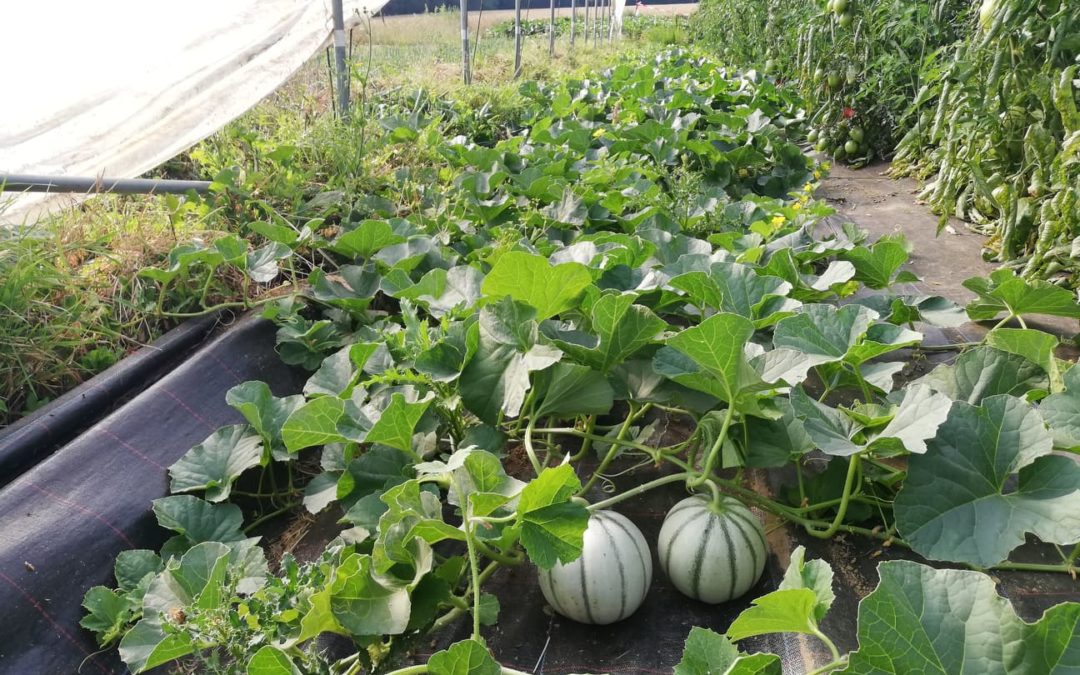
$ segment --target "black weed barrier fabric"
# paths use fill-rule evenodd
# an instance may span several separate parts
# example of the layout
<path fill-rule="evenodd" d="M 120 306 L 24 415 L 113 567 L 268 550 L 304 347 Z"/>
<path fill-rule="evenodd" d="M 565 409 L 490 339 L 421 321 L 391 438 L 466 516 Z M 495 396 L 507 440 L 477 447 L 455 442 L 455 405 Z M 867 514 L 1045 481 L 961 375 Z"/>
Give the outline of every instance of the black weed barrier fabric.
<path fill-rule="evenodd" d="M 221 316 L 210 316 L 185 322 L 102 373 L 81 384 L 49 404 L 0 431 L 0 488 L 14 480 L 17 476 L 43 460 L 60 446 L 72 440 L 87 427 L 144 389 L 183 361 L 218 325 Z"/>
<path fill-rule="evenodd" d="M 243 381 L 255 379 L 266 381 L 277 395 L 293 393 L 302 387 L 303 376 L 283 365 L 274 350 L 274 325 L 249 317 L 236 324 L 181 365 L 0 491 L 0 673 L 26 675 L 127 672 L 113 648 L 100 654 L 91 634 L 80 627 L 82 595 L 93 585 L 112 584 L 115 555 L 128 548 L 159 548 L 165 537 L 150 509 L 152 500 L 168 494 L 167 467 L 220 426 L 243 421 L 240 415 L 225 403 L 225 391 Z"/>

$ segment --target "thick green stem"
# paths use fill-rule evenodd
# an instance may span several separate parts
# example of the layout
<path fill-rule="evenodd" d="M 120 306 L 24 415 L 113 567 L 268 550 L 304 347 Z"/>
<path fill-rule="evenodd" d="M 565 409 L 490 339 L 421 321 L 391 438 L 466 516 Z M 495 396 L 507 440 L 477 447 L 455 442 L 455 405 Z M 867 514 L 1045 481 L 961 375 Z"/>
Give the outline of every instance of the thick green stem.
<path fill-rule="evenodd" d="M 515 566 L 521 564 L 523 558 L 519 556 L 513 556 L 505 554 L 487 545 L 483 540 L 477 539 L 475 544 L 480 554 L 502 565 L 511 566 Z"/>
<path fill-rule="evenodd" d="M 524 432 L 523 443 L 524 448 L 533 467 L 536 474 L 539 475 L 542 470 L 541 464 L 535 452 L 532 442 L 532 435 L 536 421 L 534 417 L 530 417 L 529 421 Z"/>
<path fill-rule="evenodd" d="M 849 464 L 840 504 L 837 509 L 837 513 L 831 525 L 823 531 L 809 527 L 805 528 L 808 533 L 815 537 L 822 538 L 830 538 L 836 534 L 843 522 L 851 498 L 852 486 L 855 477 L 858 472 L 860 460 L 860 456 L 858 453 L 849 457 Z"/>
<path fill-rule="evenodd" d="M 243 528 L 243 532 L 246 534 L 265 522 L 269 520 L 293 509 L 300 504 L 297 502 L 292 502 L 272 512 L 266 514 L 257 519 L 247 526 Z"/>
<path fill-rule="evenodd" d="M 575 494 L 579 496 L 587 494 L 588 492 L 608 467 L 618 453 L 620 446 L 616 443 L 611 443 L 610 447 L 599 465 L 582 488 Z M 622 441 L 627 433 L 633 420 L 635 419 L 635 409 L 632 402 L 630 412 L 624 421 L 616 436 L 615 441 Z"/>
<path fill-rule="evenodd" d="M 671 474 L 636 486 L 626 491 L 605 500 L 589 505 L 588 510 L 593 511 L 600 510 L 609 507 L 653 489 L 668 484 L 687 480 L 695 474 L 686 472 L 686 473 Z"/>
<path fill-rule="evenodd" d="M 696 487 L 701 485 L 711 476 L 722 446 L 727 436 L 728 430 L 734 417 L 734 406 L 730 404 L 727 408 L 720 433 L 710 449 L 700 474 L 696 477 L 688 481 L 688 487 Z"/>
<path fill-rule="evenodd" d="M 838 661 L 840 659 L 839 650 L 830 638 L 825 634 L 815 625 L 812 630 L 812 634 L 824 643 L 829 650 L 834 661 Z"/>
<path fill-rule="evenodd" d="M 843 667 L 847 665 L 847 657 L 838 659 L 837 659 L 821 667 L 808 672 L 807 675 L 823 675 Z"/>

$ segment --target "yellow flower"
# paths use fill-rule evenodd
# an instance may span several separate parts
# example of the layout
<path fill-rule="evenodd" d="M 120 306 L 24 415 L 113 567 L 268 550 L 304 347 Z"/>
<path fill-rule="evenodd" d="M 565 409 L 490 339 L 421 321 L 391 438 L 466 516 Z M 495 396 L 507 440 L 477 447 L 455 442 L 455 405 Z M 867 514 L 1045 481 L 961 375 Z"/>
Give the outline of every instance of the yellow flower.
<path fill-rule="evenodd" d="M 777 215 L 772 218 L 771 223 L 774 228 L 778 228 L 782 226 L 787 219 L 782 215 Z"/>
<path fill-rule="evenodd" d="M 792 210 L 797 211 L 801 209 L 803 205 L 801 202 L 797 202 L 791 205 Z"/>
<path fill-rule="evenodd" d="M 603 137 L 606 133 L 606 129 L 604 127 L 600 127 L 595 130 L 592 134 L 593 138 L 599 138 Z"/>
<path fill-rule="evenodd" d="M 813 192 L 813 185 L 809 182 L 807 182 L 803 187 L 803 192 L 809 193 Z"/>
<path fill-rule="evenodd" d="M 814 170 L 813 172 L 813 176 L 815 180 L 820 180 L 821 176 L 821 171 L 819 170 Z"/>

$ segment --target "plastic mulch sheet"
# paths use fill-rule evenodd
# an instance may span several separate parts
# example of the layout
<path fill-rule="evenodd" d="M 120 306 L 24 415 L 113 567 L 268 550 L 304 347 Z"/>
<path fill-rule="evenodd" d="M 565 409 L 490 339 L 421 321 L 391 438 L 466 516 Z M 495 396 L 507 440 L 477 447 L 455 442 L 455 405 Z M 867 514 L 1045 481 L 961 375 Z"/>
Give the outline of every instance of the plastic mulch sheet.
<path fill-rule="evenodd" d="M 220 426 L 243 421 L 240 415 L 225 403 L 225 392 L 238 383 L 253 379 L 265 380 L 276 394 L 292 393 L 302 386 L 303 376 L 284 366 L 274 350 L 274 325 L 250 317 L 238 323 L 183 364 L 0 491 L 0 641 L 0 673 L 48 675 L 77 672 L 86 673 L 126 672 L 114 649 L 100 653 L 92 635 L 78 625 L 84 613 L 80 605 L 86 589 L 99 584 L 113 585 L 112 570 L 116 555 L 127 548 L 158 548 L 167 534 L 157 526 L 150 508 L 151 500 L 168 494 L 167 467 Z"/>

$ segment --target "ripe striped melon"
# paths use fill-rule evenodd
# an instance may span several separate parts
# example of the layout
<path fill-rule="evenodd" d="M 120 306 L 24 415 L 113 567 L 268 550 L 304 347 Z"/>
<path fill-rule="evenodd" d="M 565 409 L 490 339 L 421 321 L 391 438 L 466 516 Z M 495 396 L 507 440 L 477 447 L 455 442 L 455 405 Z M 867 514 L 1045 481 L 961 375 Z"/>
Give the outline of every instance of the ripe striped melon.
<path fill-rule="evenodd" d="M 559 614 L 582 623 L 605 625 L 627 618 L 640 607 L 650 587 L 652 574 L 652 561 L 647 542 L 637 527 L 626 517 L 614 511 L 601 510 L 591 514 L 588 526 L 584 534 L 583 552 L 580 558 L 568 564 L 559 564 L 550 570 L 539 570 L 540 587 L 546 600 Z"/>
<path fill-rule="evenodd" d="M 705 495 L 696 495 L 678 502 L 666 515 L 659 534 L 658 551 L 661 566 L 677 589 L 687 596 L 712 604 L 722 603 L 745 594 L 757 581 L 763 572 L 767 556 L 767 549 L 764 530 L 760 522 L 744 504 L 730 496 L 723 496 L 719 507 L 714 507 Z"/>

